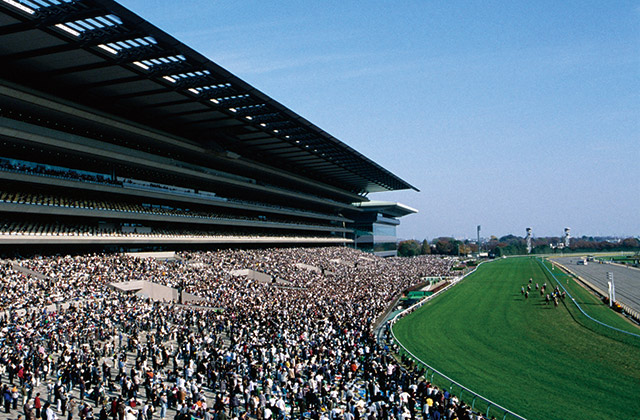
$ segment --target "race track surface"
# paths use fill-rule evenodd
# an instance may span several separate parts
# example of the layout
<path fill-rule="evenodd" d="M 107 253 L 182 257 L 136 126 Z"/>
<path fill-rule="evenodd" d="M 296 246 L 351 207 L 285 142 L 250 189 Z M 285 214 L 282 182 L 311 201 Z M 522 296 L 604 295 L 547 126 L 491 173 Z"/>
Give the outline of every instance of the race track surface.
<path fill-rule="evenodd" d="M 582 258 L 578 257 L 564 257 L 553 259 L 577 275 L 583 278 L 602 290 L 606 294 L 608 290 L 607 277 L 607 272 L 612 272 L 614 280 L 616 296 L 616 300 L 627 305 L 640 313 L 640 270 L 626 267 L 614 264 L 600 264 L 597 262 L 588 262 L 588 265 L 577 265 L 577 261 Z"/>

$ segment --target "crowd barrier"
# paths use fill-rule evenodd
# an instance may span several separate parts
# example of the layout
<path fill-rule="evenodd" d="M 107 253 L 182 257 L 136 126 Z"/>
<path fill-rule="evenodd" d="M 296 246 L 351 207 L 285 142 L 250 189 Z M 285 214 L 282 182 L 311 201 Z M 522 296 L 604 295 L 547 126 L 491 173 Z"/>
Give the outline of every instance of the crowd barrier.
<path fill-rule="evenodd" d="M 640 338 L 640 335 L 617 328 L 609 325 L 594 318 L 587 314 L 570 293 L 562 284 L 556 277 L 552 272 L 544 263 L 542 259 L 538 258 L 537 260 L 546 270 L 553 278 L 556 282 L 564 291 L 569 298 L 579 310 L 582 314 L 592 321 L 609 329 L 625 334 Z"/>
<path fill-rule="evenodd" d="M 448 385 L 450 394 L 456 392 L 459 399 L 467 401 L 471 400 L 471 407 L 473 411 L 480 411 L 484 412 L 486 417 L 497 412 L 501 415 L 503 420 L 511 419 L 526 420 L 527 419 L 477 393 L 454 380 L 426 363 L 415 355 L 404 346 L 396 337 L 392 327 L 399 319 L 421 307 L 430 300 L 442 293 L 457 285 L 460 281 L 474 271 L 470 271 L 463 276 L 455 278 L 452 282 L 442 289 L 430 296 L 426 297 L 420 301 L 394 316 L 387 324 L 394 342 L 399 346 L 400 354 L 403 352 L 421 366 L 426 369 L 425 378 L 436 385 L 441 386 Z"/>
<path fill-rule="evenodd" d="M 562 265 L 556 262 L 551 260 L 547 260 L 553 265 L 557 267 L 561 270 L 568 273 L 574 277 L 598 295 L 605 298 L 608 294 L 604 291 L 592 283 L 580 276 L 575 274 L 568 269 Z M 624 313 L 637 322 L 640 323 L 640 312 L 637 311 L 625 304 L 620 302 L 618 302 L 624 311 Z"/>

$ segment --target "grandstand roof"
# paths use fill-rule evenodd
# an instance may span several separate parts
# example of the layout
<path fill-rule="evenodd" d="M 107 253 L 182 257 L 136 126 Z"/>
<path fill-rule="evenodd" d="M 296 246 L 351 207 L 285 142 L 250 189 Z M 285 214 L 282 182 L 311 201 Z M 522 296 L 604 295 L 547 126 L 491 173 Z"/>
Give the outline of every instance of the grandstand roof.
<path fill-rule="evenodd" d="M 418 210 L 408 206 L 401 203 L 394 202 L 380 201 L 371 201 L 367 202 L 359 203 L 354 203 L 354 206 L 364 209 L 366 211 L 375 211 L 391 217 L 402 217 L 411 214 L 418 213 Z"/>
<path fill-rule="evenodd" d="M 239 155 L 278 167 L 358 193 L 410 189 L 417 189 L 295 113 L 114 1 L 106 0 L 0 0 L 0 74 L 8 80 L 62 97 L 79 104 L 113 114 L 180 137 L 185 141 L 204 146 L 214 154 Z"/>

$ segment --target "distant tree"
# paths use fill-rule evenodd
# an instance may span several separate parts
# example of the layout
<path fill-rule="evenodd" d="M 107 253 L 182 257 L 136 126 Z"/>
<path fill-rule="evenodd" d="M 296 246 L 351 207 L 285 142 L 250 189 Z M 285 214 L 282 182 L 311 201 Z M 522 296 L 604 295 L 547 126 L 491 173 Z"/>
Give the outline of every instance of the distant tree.
<path fill-rule="evenodd" d="M 462 255 L 466 255 L 471 253 L 471 246 L 467 244 L 462 243 L 458 245 L 459 254 Z"/>
<path fill-rule="evenodd" d="M 509 255 L 522 255 L 526 254 L 526 245 L 522 239 L 523 238 L 517 238 L 521 240 L 513 240 L 513 238 L 506 238 L 511 242 L 499 242 L 495 244 L 495 247 L 491 250 L 494 255 L 498 257 Z"/>
<path fill-rule="evenodd" d="M 419 242 L 415 240 L 408 240 L 399 242 L 398 251 L 399 256 L 407 257 L 420 255 L 421 251 L 421 246 Z"/>
<path fill-rule="evenodd" d="M 460 249 L 460 254 L 464 253 L 462 248 L 461 248 L 464 244 L 460 241 L 450 237 L 440 237 L 433 240 L 434 247 L 433 251 L 437 254 L 448 255 L 458 255 Z"/>
<path fill-rule="evenodd" d="M 589 248 L 598 249 L 596 243 L 589 241 L 583 236 L 582 238 L 573 240 L 571 241 L 570 248 L 573 250 L 585 249 Z"/>
<path fill-rule="evenodd" d="M 478 251 L 478 244 L 474 242 L 465 241 L 465 245 L 469 247 L 471 253 L 477 253 Z"/>
<path fill-rule="evenodd" d="M 426 239 L 424 239 L 421 246 L 421 252 L 420 250 L 421 255 L 427 255 L 431 254 L 431 247 L 429 243 Z"/>
<path fill-rule="evenodd" d="M 513 235 L 511 234 L 504 236 L 499 239 L 499 242 L 504 242 L 509 244 L 515 242 L 517 242 L 522 239 L 521 238 Z"/>
<path fill-rule="evenodd" d="M 551 251 L 553 251 L 549 245 L 542 243 L 541 244 L 535 245 L 534 246 L 532 250 L 533 255 L 534 254 L 548 254 L 553 252 Z"/>
<path fill-rule="evenodd" d="M 588 236 L 572 238 L 569 248 L 563 248 L 565 238 L 559 237 L 538 237 L 533 240 L 532 254 L 543 254 L 564 252 L 568 251 L 579 252 L 620 251 L 632 251 L 640 253 L 640 237 L 631 237 L 623 239 L 609 236 L 596 237 Z M 525 238 L 510 234 L 498 238 L 493 234 L 482 246 L 483 250 L 487 250 L 492 255 L 498 256 L 509 255 L 527 255 Z M 477 251 L 477 244 L 472 243 L 468 240 L 462 242 L 450 237 L 439 237 L 432 240 L 431 252 L 435 254 L 452 255 L 457 255 L 459 250 L 461 255 Z"/>
<path fill-rule="evenodd" d="M 495 235 L 491 235 L 489 239 L 485 244 L 484 246 L 486 250 L 492 251 L 497 247 L 499 242 L 497 237 Z"/>
<path fill-rule="evenodd" d="M 454 247 L 453 238 L 441 237 L 435 239 L 435 253 L 443 255 L 452 255 L 457 254 L 457 247 Z"/>
<path fill-rule="evenodd" d="M 621 241 L 621 246 L 624 248 L 630 248 L 628 249 L 636 248 L 640 247 L 640 241 L 639 241 L 635 238 L 630 237 L 625 239 Z"/>

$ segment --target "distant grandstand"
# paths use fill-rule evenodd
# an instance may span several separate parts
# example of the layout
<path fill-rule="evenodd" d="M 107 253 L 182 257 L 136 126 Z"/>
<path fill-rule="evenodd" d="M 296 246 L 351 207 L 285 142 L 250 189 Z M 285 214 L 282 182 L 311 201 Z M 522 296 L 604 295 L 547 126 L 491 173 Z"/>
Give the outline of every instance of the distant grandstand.
<path fill-rule="evenodd" d="M 125 248 L 166 247 L 181 244 L 246 244 L 317 245 L 354 243 L 357 220 L 370 192 L 417 189 L 112 0 L 50 1 L 0 0 L 0 246 L 73 245 Z"/>

